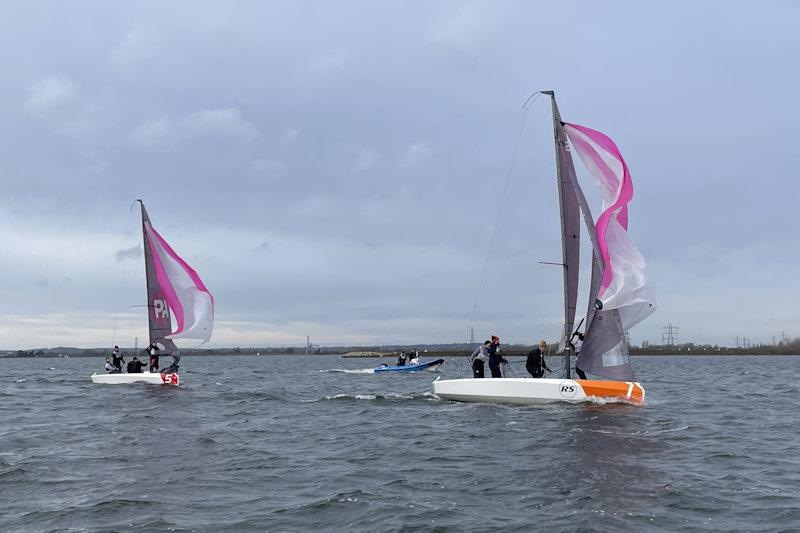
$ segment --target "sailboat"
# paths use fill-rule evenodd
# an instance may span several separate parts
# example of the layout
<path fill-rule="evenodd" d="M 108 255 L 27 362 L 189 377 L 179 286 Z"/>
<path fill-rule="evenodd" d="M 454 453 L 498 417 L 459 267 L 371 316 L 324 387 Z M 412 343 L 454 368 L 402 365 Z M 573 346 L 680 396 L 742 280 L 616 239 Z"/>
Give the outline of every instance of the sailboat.
<path fill-rule="evenodd" d="M 646 391 L 636 379 L 630 359 L 626 332 L 655 311 L 655 301 L 646 277 L 644 260 L 628 233 L 628 204 L 633 196 L 633 187 L 629 170 L 616 144 L 604 134 L 592 129 L 562 121 L 553 91 L 540 91 L 551 98 L 556 160 L 556 172 L 561 221 L 564 301 L 564 327 L 559 347 L 563 354 L 563 379 L 498 378 L 437 380 L 433 383 L 434 393 L 443 399 L 472 402 L 495 402 L 517 404 L 536 404 L 552 402 L 617 401 L 643 405 Z M 574 328 L 579 283 L 581 216 L 592 243 L 592 267 L 588 308 L 583 335 Z M 595 220 L 578 181 L 571 151 L 576 151 L 587 169 L 595 178 L 603 197 L 602 213 Z M 572 357 L 576 357 L 575 371 L 581 379 L 572 379 Z M 578 351 L 575 345 L 575 337 L 584 339 Z M 584 379 L 587 373 L 605 379 Z"/>
<path fill-rule="evenodd" d="M 154 228 L 142 201 L 138 200 L 141 210 L 147 294 L 150 344 L 159 347 L 159 356 L 177 355 L 178 349 L 173 340 L 178 339 L 199 340 L 203 342 L 210 340 L 214 321 L 214 299 L 196 272 L 180 257 Z M 115 384 L 141 382 L 172 385 L 179 385 L 181 381 L 178 372 L 126 373 L 96 373 L 91 376 L 93 383 Z"/>

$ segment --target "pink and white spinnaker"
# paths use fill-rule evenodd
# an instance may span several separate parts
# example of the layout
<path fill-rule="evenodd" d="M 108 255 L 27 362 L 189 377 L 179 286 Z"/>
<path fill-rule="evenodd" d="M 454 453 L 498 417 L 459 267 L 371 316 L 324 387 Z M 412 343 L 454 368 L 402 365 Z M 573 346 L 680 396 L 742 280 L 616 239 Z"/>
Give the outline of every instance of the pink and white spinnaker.
<path fill-rule="evenodd" d="M 630 328 L 654 312 L 655 306 L 654 298 L 647 281 L 644 259 L 628 233 L 628 204 L 633 197 L 633 185 L 628 167 L 615 143 L 603 133 L 577 124 L 564 124 L 564 129 L 571 143 L 586 167 L 596 179 L 603 196 L 603 208 L 595 223 L 597 240 L 605 267 L 597 297 L 603 304 L 603 309 L 619 309 L 623 330 Z"/>
<path fill-rule="evenodd" d="M 170 246 L 152 226 L 149 221 L 145 221 L 144 226 L 147 242 L 152 253 L 157 281 L 175 318 L 176 328 L 171 334 L 166 336 L 167 339 L 189 339 L 207 342 L 211 337 L 214 320 L 214 299 L 198 275 Z"/>

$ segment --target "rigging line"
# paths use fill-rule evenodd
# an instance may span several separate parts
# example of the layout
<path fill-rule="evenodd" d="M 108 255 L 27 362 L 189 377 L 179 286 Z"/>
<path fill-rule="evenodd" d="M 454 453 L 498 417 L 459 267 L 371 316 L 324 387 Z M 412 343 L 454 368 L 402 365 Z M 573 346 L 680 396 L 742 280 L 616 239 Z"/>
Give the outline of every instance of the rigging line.
<path fill-rule="evenodd" d="M 116 342 L 116 337 L 118 329 L 122 292 L 125 282 L 127 267 L 127 260 L 124 256 L 122 259 L 123 265 L 122 274 L 117 294 L 117 298 L 114 321 L 114 325 L 111 345 L 114 346 Z M 129 211 L 128 227 L 130 228 L 135 202 L 131 204 Z M 125 244 L 123 250 L 124 251 L 128 250 L 128 246 L 130 239 L 131 233 L 126 232 Z"/>
<path fill-rule="evenodd" d="M 477 292 L 473 308 L 470 319 L 470 325 L 473 324 L 477 310 L 480 296 L 484 285 L 486 273 L 495 242 L 503 207 L 513 172 L 529 109 L 538 99 L 541 93 L 536 92 L 528 98 L 523 106 L 523 113 L 518 135 L 512 155 L 508 173 L 499 204 L 490 242 L 483 267 Z"/>

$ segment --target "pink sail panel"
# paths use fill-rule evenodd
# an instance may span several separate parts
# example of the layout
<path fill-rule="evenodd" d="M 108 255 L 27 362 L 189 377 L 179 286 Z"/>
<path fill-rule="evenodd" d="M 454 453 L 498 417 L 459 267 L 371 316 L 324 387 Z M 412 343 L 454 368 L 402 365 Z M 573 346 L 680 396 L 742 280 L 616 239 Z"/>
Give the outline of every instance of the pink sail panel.
<path fill-rule="evenodd" d="M 174 339 L 178 338 L 208 341 L 212 333 L 214 318 L 214 299 L 198 275 L 169 245 L 152 226 L 148 221 L 144 225 L 148 244 L 152 252 L 157 281 L 175 318 L 176 329 L 165 338 Z"/>
<path fill-rule="evenodd" d="M 616 144 L 604 134 L 586 127 L 573 124 L 565 124 L 563 129 L 586 167 L 595 177 L 604 199 L 602 212 L 596 220 L 595 227 L 599 249 L 604 265 L 600 286 L 596 298 L 602 302 L 604 309 L 619 308 L 624 330 L 630 327 L 653 312 L 655 307 L 646 276 L 644 259 L 628 233 L 628 203 L 633 199 L 633 184 L 629 170 Z"/>

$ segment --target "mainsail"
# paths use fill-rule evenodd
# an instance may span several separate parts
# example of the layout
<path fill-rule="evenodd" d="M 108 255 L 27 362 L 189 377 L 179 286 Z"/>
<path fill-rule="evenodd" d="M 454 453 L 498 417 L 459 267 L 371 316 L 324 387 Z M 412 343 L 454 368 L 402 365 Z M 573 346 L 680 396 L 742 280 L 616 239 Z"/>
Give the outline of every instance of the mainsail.
<path fill-rule="evenodd" d="M 147 284 L 150 343 L 159 343 L 170 353 L 174 353 L 177 349 L 172 339 L 178 338 L 199 340 L 206 342 L 210 339 L 214 320 L 214 302 L 213 297 L 197 274 L 183 259 L 178 256 L 158 232 L 153 228 L 144 205 L 140 200 L 141 206 L 145 261 Z M 175 329 L 173 332 L 171 316 L 175 316 Z"/>
<path fill-rule="evenodd" d="M 578 182 L 574 182 L 577 199 L 583 209 L 593 245 L 592 279 L 590 286 L 590 300 L 585 339 L 578 358 L 578 364 L 584 371 L 612 379 L 634 381 L 625 332 L 655 311 L 655 305 L 645 272 L 645 262 L 628 233 L 628 204 L 633 196 L 633 186 L 628 168 L 618 148 L 612 140 L 600 132 L 573 124 L 563 124 L 563 129 L 586 167 L 595 177 L 604 199 L 602 212 L 594 223 Z"/>
<path fill-rule="evenodd" d="M 573 351 L 571 346 L 578 293 L 580 250 L 580 211 L 574 190 L 577 180 L 573 161 L 570 154 L 566 136 L 561 126 L 561 117 L 552 91 L 542 91 L 551 96 L 555 143 L 557 178 L 561 220 L 563 275 L 564 303 L 564 329 L 561 343 L 564 351 L 564 368 L 566 377 L 570 377 L 570 357 Z"/>

